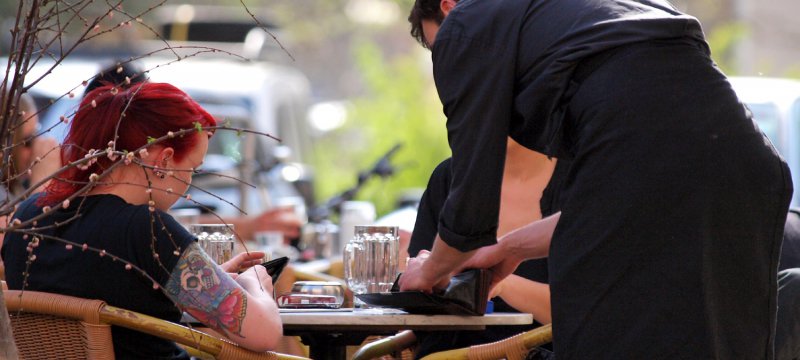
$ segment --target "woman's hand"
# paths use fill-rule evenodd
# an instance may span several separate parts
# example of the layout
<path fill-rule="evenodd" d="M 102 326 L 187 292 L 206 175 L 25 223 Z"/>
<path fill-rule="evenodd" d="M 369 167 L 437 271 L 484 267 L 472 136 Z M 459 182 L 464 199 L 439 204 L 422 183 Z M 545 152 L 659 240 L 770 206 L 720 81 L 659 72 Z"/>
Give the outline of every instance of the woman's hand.
<path fill-rule="evenodd" d="M 259 251 L 250 251 L 241 253 L 235 256 L 231 260 L 219 265 L 226 273 L 238 273 L 246 270 L 256 265 L 263 263 L 264 261 L 265 252 Z"/>
<path fill-rule="evenodd" d="M 263 266 L 259 265 L 256 265 L 251 267 L 246 271 L 238 275 L 234 280 L 238 283 L 247 291 L 252 295 L 257 295 L 262 291 L 271 297 L 273 292 L 273 288 L 272 279 Z"/>

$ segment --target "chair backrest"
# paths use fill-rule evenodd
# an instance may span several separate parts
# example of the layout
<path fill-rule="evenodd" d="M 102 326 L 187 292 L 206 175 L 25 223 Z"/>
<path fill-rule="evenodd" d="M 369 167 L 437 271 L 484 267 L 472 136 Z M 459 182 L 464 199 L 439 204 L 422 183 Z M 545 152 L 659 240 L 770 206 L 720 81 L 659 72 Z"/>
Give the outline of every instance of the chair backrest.
<path fill-rule="evenodd" d="M 388 357 L 398 359 L 413 359 L 413 348 L 417 343 L 417 339 L 414 333 L 410 330 L 406 330 L 392 336 L 374 339 L 364 344 L 355 352 L 351 360 L 367 360 Z"/>
<path fill-rule="evenodd" d="M 511 360 L 524 359 L 528 352 L 539 346 L 552 342 L 552 326 L 548 324 L 537 328 L 496 342 L 429 354 L 422 360 L 486 360 L 507 359 Z M 416 344 L 416 338 L 412 331 L 403 331 L 394 336 L 388 337 L 363 345 L 354 355 L 352 360 L 365 360 L 379 358 L 386 356 L 395 356 L 399 353 L 404 357 L 407 350 Z"/>
<path fill-rule="evenodd" d="M 100 322 L 99 311 L 106 304 L 99 300 L 89 300 L 54 294 L 26 291 L 4 290 L 4 298 L 11 320 L 13 335 L 21 359 L 114 359 L 110 325 Z"/>
<path fill-rule="evenodd" d="M 100 300 L 88 300 L 68 296 L 31 291 L 11 291 L 4 291 L 4 297 L 11 316 L 15 342 L 23 359 L 114 359 L 110 328 L 111 325 L 123 327 L 173 341 L 208 354 L 220 360 L 235 359 L 249 360 L 254 359 L 297 360 L 308 359 L 272 352 L 257 353 L 243 348 L 234 343 L 181 325 L 143 314 L 111 306 Z M 65 346 L 83 348 L 83 352 L 79 349 L 75 350 L 75 356 L 68 354 L 74 350 Z M 44 354 L 43 348 L 56 351 Z M 64 343 L 53 346 L 46 343 L 55 342 Z"/>
<path fill-rule="evenodd" d="M 423 358 L 423 360 L 493 360 L 497 359 L 520 360 L 524 359 L 528 352 L 532 350 L 538 346 L 546 344 L 552 341 L 552 326 L 548 324 L 526 332 L 492 343 L 473 346 L 466 348 L 444 351 L 431 354 Z"/>

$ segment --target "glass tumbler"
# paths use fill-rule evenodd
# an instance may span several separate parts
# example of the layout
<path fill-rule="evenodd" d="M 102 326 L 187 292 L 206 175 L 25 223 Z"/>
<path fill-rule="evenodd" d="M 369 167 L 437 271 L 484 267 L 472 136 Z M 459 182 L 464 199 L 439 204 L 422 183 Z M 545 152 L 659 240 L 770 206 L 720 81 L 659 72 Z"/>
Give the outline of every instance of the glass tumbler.
<path fill-rule="evenodd" d="M 355 226 L 353 237 L 345 247 L 344 255 L 345 277 L 348 285 L 354 294 L 360 294 L 372 292 L 388 292 L 397 276 L 399 257 L 399 245 L 398 228 L 394 226 Z M 356 298 L 354 302 L 356 307 L 367 307 Z"/>
<path fill-rule="evenodd" d="M 367 292 L 389 292 L 396 278 L 398 272 L 399 254 L 399 231 L 397 226 L 355 226 L 355 237 L 360 235 L 363 239 L 364 247 L 364 259 L 365 263 L 364 267 L 366 288 Z"/>
<path fill-rule="evenodd" d="M 347 285 L 354 295 L 367 293 L 366 292 L 366 283 L 364 265 L 365 267 L 364 252 L 364 245 L 363 240 L 359 237 L 354 236 L 346 245 L 343 252 L 344 275 Z M 355 308 L 363 307 L 364 304 L 361 300 L 354 296 L 353 303 Z"/>
<path fill-rule="evenodd" d="M 197 237 L 199 245 L 207 254 L 210 258 L 218 264 L 221 264 L 231 259 L 234 252 L 235 235 L 233 231 L 233 225 L 229 224 L 194 224 L 190 226 L 190 232 Z"/>

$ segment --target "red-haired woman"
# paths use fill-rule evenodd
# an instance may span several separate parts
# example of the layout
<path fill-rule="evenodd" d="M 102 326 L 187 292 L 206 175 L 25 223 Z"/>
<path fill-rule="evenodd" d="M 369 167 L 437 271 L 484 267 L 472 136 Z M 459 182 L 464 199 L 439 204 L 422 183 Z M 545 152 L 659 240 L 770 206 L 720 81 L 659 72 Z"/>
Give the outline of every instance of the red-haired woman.
<path fill-rule="evenodd" d="M 277 307 L 271 297 L 272 283 L 264 268 L 258 265 L 234 277 L 225 272 L 252 265 L 261 254 L 237 257 L 234 261 L 218 266 L 200 249 L 192 235 L 165 212 L 188 188 L 193 170 L 201 165 L 212 133 L 201 129 L 215 125 L 215 120 L 184 92 L 166 83 L 141 83 L 122 90 L 107 86 L 96 89 L 84 97 L 62 148 L 62 163 L 70 164 L 98 151 L 109 153 L 58 174 L 43 193 L 25 201 L 14 216 L 23 223 L 45 212 L 50 214 L 17 232 L 8 234 L 2 251 L 9 288 L 42 291 L 103 300 L 110 304 L 177 322 L 183 309 L 243 347 L 259 351 L 273 349 L 283 332 Z M 114 327 L 113 336 L 116 358 L 177 358 L 188 356 L 173 343 Z M 89 191 L 76 196 L 88 183 Z M 162 143 L 151 139 L 169 136 Z"/>

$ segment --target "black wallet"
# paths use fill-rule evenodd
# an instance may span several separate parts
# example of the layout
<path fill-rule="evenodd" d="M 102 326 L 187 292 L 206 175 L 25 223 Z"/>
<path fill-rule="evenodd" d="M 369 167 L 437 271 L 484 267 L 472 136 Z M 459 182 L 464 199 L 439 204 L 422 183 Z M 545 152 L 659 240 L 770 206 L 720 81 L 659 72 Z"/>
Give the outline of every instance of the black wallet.
<path fill-rule="evenodd" d="M 272 278 L 273 284 L 277 281 L 277 279 L 280 275 L 286 266 L 288 265 L 289 261 L 288 257 L 283 257 L 277 258 L 263 263 L 260 265 L 264 266 L 271 278 Z M 241 271 L 238 273 L 240 274 L 243 272 Z"/>
<path fill-rule="evenodd" d="M 267 272 L 272 278 L 274 283 L 275 283 L 285 267 L 289 264 L 289 260 L 286 256 L 274 259 L 261 264 L 263 266 L 266 268 Z"/>
<path fill-rule="evenodd" d="M 420 291 L 399 291 L 396 280 L 390 292 L 360 294 L 356 296 L 365 303 L 371 306 L 393 308 L 400 309 L 413 314 L 439 314 L 462 315 L 475 315 L 480 316 L 485 314 L 491 280 L 491 271 L 484 269 L 470 269 L 453 276 L 446 290 L 440 294 L 427 294 Z"/>

